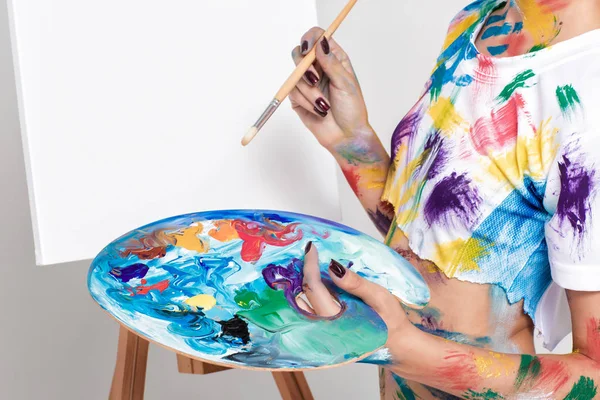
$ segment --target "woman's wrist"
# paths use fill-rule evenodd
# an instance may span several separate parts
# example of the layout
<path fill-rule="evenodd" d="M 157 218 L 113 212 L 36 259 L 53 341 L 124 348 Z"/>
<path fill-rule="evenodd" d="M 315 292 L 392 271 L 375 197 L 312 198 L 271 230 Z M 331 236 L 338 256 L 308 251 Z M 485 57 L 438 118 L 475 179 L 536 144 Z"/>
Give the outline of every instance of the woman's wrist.
<path fill-rule="evenodd" d="M 388 155 L 372 127 L 368 123 L 363 126 L 354 128 L 350 134 L 341 136 L 340 139 L 325 146 L 328 151 L 341 163 L 345 161 L 351 164 L 372 164 L 380 162 L 388 163 Z"/>

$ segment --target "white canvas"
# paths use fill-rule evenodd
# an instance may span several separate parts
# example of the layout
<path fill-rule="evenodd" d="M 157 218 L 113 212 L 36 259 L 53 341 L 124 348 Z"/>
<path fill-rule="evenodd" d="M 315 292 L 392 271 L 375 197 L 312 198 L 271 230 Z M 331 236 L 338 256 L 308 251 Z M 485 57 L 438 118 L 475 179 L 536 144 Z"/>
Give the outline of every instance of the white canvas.
<path fill-rule="evenodd" d="M 68 0 L 9 0 L 20 113 L 38 264 L 53 264 L 94 257 L 109 242 L 129 230 L 158 219 L 201 210 L 236 208 L 265 208 L 297 211 L 337 220 L 340 214 L 334 162 L 301 124 L 287 101 L 247 149 L 238 143 L 294 67 L 289 54 L 304 31 L 316 24 L 317 16 L 314 0 L 228 0 L 210 1 L 116 0 L 94 1 Z"/>

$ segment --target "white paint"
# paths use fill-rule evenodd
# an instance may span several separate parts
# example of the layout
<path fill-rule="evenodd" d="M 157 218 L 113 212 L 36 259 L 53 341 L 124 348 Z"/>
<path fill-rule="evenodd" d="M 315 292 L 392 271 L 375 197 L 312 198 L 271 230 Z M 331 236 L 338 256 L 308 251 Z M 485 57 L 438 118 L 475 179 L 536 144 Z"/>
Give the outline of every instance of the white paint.
<path fill-rule="evenodd" d="M 93 258 L 106 244 L 127 231 L 158 219 L 201 210 L 233 208 L 266 208 L 298 211 L 336 220 L 340 218 L 334 163 L 305 129 L 286 101 L 249 147 L 241 147 L 240 140 L 294 68 L 290 53 L 304 31 L 316 23 L 315 1 L 243 0 L 200 1 L 112 0 L 93 2 L 74 0 L 10 0 L 14 54 L 17 61 L 18 90 L 38 264 L 49 264 Z"/>

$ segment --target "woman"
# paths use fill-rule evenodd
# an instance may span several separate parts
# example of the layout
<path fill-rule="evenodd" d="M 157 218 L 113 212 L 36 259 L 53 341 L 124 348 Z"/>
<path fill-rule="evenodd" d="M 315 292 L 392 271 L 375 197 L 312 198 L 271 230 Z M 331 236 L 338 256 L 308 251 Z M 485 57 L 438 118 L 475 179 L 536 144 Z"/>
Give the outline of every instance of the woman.
<path fill-rule="evenodd" d="M 382 374 L 382 397 L 406 399 L 456 398 L 479 399 L 520 398 L 593 399 L 600 392 L 600 247 L 594 243 L 600 240 L 600 31 L 600 0 L 480 0 L 463 9 L 451 23 L 442 52 L 420 99 L 394 132 L 390 157 L 371 128 L 360 88 L 347 55 L 334 40 L 317 42 L 317 61 L 291 95 L 292 105 L 305 125 L 336 159 L 355 193 L 386 241 L 420 271 L 431 288 L 431 301 L 427 309 L 417 310 L 400 305 L 391 294 L 332 261 L 329 274 L 336 284 L 366 301 L 379 313 L 388 326 L 389 363 Z M 536 328 L 551 348 L 565 335 L 570 321 L 555 319 L 562 292 L 559 287 L 565 288 L 571 313 L 574 348 L 573 354 L 534 356 L 533 334 Z M 338 306 L 326 295 L 316 269 L 316 246 L 307 246 L 305 282 L 311 309 L 320 314 L 334 314 Z M 324 32 L 315 27 L 306 33 L 292 54 L 297 64 Z"/>

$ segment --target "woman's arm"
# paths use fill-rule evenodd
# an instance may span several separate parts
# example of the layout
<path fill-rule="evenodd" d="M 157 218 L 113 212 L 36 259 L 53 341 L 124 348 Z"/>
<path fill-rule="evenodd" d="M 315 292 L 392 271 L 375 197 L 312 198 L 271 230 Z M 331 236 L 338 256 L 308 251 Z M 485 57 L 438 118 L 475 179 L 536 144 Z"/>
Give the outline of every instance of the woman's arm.
<path fill-rule="evenodd" d="M 341 168 L 348 183 L 380 233 L 385 236 L 389 230 L 393 216 L 393 210 L 389 204 L 381 201 L 390 163 L 390 157 L 372 127 L 368 126 L 362 129 L 358 129 L 352 138 L 345 140 L 329 149 Z"/>
<path fill-rule="evenodd" d="M 583 292 L 567 291 L 572 315 L 574 352 L 567 355 L 548 355 L 506 354 L 457 343 L 421 331 L 409 322 L 396 298 L 385 289 L 345 269 L 341 275 L 339 270 L 330 274 L 335 283 L 343 289 L 361 298 L 379 313 L 388 326 L 388 340 L 389 358 L 387 367 L 400 376 L 466 399 L 540 399 L 591 400 L 600 394 L 600 292 Z"/>
<path fill-rule="evenodd" d="M 303 123 L 313 134 L 322 146 L 333 155 L 341 167 L 350 185 L 373 221 L 383 235 L 387 234 L 393 214 L 391 207 L 386 207 L 380 201 L 389 166 L 389 156 L 368 121 L 368 114 L 361 89 L 348 56 L 335 40 L 319 39 L 324 31 L 320 28 L 316 27 L 311 29 L 301 38 L 300 45 L 293 50 L 292 56 L 296 64 L 300 63 L 304 56 L 312 47 L 316 45 L 316 61 L 289 96 L 291 104 Z"/>

